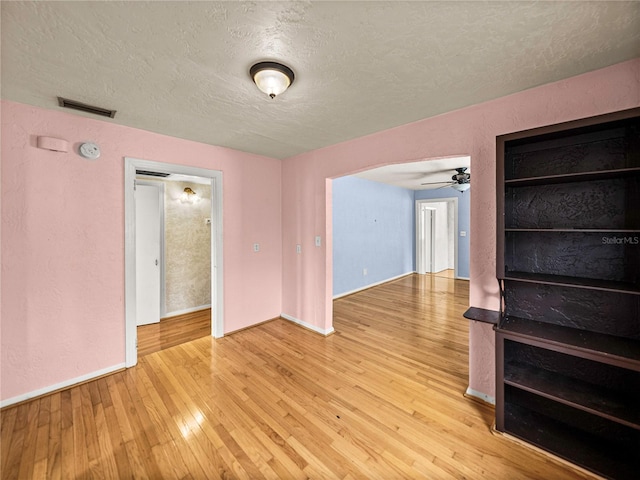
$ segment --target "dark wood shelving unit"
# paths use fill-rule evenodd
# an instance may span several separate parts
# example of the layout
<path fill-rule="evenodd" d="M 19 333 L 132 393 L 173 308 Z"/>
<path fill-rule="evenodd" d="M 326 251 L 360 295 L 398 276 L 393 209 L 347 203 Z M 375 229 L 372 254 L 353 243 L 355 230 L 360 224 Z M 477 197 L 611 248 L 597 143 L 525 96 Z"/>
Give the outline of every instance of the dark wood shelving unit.
<path fill-rule="evenodd" d="M 510 385 L 527 391 L 565 404 L 622 424 L 640 430 L 640 412 L 637 407 L 639 398 L 630 394 L 623 396 L 616 392 L 612 393 L 608 389 L 595 386 L 587 382 L 561 375 L 533 366 L 517 362 L 513 362 L 508 365 L 504 380 L 506 385 Z"/>
<path fill-rule="evenodd" d="M 467 319 L 495 325 L 498 323 L 500 316 L 500 312 L 496 311 L 490 310 L 474 307 L 470 307 L 463 315 Z"/>
<path fill-rule="evenodd" d="M 528 282 L 562 286 L 571 286 L 579 288 L 586 288 L 622 292 L 634 294 L 640 294 L 640 286 L 627 282 L 620 282 L 616 281 L 558 275 L 513 271 L 505 274 L 503 279 L 507 280 Z"/>
<path fill-rule="evenodd" d="M 637 478 L 640 462 L 640 108 L 497 137 L 497 272 L 502 298 L 496 329 L 496 428 L 608 478 Z"/>
<path fill-rule="evenodd" d="M 636 167 L 634 168 L 626 168 L 610 170 L 595 171 L 591 171 L 579 173 L 571 173 L 532 177 L 526 178 L 520 178 L 508 179 L 504 181 L 505 186 L 525 186 L 548 185 L 559 183 L 563 183 L 587 181 L 602 180 L 617 178 L 621 176 L 640 175 L 640 168 Z"/>
<path fill-rule="evenodd" d="M 573 228 L 505 228 L 505 232 L 574 232 L 597 233 L 614 234 L 621 233 L 636 234 L 640 234 L 640 230 L 635 229 L 595 229 Z"/>
<path fill-rule="evenodd" d="M 511 316 L 507 316 L 499 324 L 499 328 L 503 334 L 507 334 L 514 338 L 520 338 L 521 341 L 530 343 L 538 341 L 548 349 L 565 351 L 588 358 L 600 360 L 604 359 L 609 363 L 639 369 L 638 364 L 640 360 L 640 340 L 609 335 L 593 331 L 584 330 L 531 320 L 526 320 Z"/>
<path fill-rule="evenodd" d="M 637 479 L 637 464 L 633 465 L 629 460 L 637 458 L 637 451 L 632 450 L 627 444 L 633 443 L 633 439 L 622 444 L 604 441 L 598 436 L 585 431 L 539 413 L 529 408 L 520 407 L 510 403 L 505 414 L 505 422 L 508 426 L 510 434 L 569 461 L 586 467 L 590 470 L 605 477 L 620 479 Z"/>

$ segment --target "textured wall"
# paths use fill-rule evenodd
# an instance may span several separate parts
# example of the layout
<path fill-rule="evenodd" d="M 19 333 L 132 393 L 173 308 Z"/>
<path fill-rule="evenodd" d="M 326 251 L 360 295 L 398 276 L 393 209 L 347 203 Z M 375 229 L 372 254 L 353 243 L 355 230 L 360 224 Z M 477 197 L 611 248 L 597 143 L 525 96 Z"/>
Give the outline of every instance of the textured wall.
<path fill-rule="evenodd" d="M 206 225 L 205 220 L 211 216 L 211 186 L 186 182 L 166 181 L 165 186 L 165 286 L 166 298 L 165 311 L 167 315 L 181 311 L 211 304 L 211 250 L 210 246 L 211 236 L 211 225 Z M 181 196 L 186 187 L 192 188 L 197 193 L 198 201 L 194 203 L 182 203 Z"/>
<path fill-rule="evenodd" d="M 123 156 L 223 170 L 224 200 L 224 297 L 225 333 L 286 313 L 326 331 L 332 327 L 331 204 L 331 185 L 326 180 L 377 166 L 440 157 L 470 155 L 474 181 L 471 193 L 471 306 L 497 309 L 498 295 L 495 277 L 495 135 L 640 106 L 640 58 L 590 73 L 287 159 L 283 163 L 267 158 L 11 102 L 2 101 L 2 255 L 1 356 L 2 400 L 124 363 L 124 209 Z M 494 335 L 490 325 L 470 322 L 470 388 L 491 395 L 494 390 Z M 79 142 L 90 139 L 101 145 L 104 153 L 96 163 L 83 160 L 72 151 L 64 154 L 34 148 L 37 134 L 67 139 L 76 149 Z M 325 239 L 321 248 L 313 247 L 315 234 Z M 252 252 L 253 242 L 262 244 L 259 253 Z M 301 256 L 295 253 L 296 242 L 304 247 Z"/>
<path fill-rule="evenodd" d="M 331 208 L 326 199 L 330 192 L 326 179 L 339 177 L 386 164 L 411 162 L 431 158 L 470 155 L 474 184 L 469 191 L 471 204 L 470 247 L 470 305 L 497 310 L 499 299 L 495 266 L 496 244 L 496 182 L 495 178 L 496 136 L 507 133 L 640 106 L 640 58 L 606 68 L 375 134 L 292 157 L 283 162 L 283 219 L 283 312 L 325 330 L 332 328 L 331 239 Z M 469 363 L 470 388 L 493 397 L 495 389 L 494 334 L 490 325 L 471 321 Z M 304 245 L 313 245 L 315 234 L 328 238 L 321 249 L 304 249 Z M 303 244 L 303 255 L 295 255 L 295 243 Z"/>
<path fill-rule="evenodd" d="M 224 332 L 230 332 L 278 316 L 281 311 L 281 264 L 281 162 L 273 159 L 165 136 L 65 113 L 2 101 L 2 253 L 1 358 L 2 400 L 8 399 L 123 364 L 125 360 L 124 249 L 124 156 L 223 171 Z M 66 139 L 73 148 L 67 154 L 35 148 L 37 135 Z M 80 141 L 93 140 L 103 148 L 98 161 L 83 160 L 76 152 Z M 253 253 L 252 243 L 261 243 L 260 253 Z"/>
<path fill-rule="evenodd" d="M 355 177 L 344 177 L 333 180 L 333 296 L 351 291 L 407 273 L 414 271 L 414 208 L 413 191 Z M 366 267 L 367 275 L 362 274 Z"/>

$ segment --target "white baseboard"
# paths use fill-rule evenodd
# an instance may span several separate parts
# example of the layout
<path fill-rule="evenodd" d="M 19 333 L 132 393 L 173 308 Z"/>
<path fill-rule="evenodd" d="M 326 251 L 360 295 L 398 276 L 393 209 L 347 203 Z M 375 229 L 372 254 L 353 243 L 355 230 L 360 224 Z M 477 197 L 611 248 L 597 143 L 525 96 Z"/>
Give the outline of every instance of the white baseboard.
<path fill-rule="evenodd" d="M 474 397 L 492 405 L 496 404 L 495 398 L 483 393 L 477 391 L 468 387 L 466 391 L 466 395 Z"/>
<path fill-rule="evenodd" d="M 465 280 L 470 281 L 470 279 L 471 278 L 467 277 L 457 276 L 459 277 L 455 277 L 455 279 Z"/>
<path fill-rule="evenodd" d="M 359 292 L 388 282 L 393 281 L 406 276 L 416 273 L 415 271 L 411 271 L 403 274 L 374 283 L 346 292 L 338 294 L 333 296 L 333 300 Z"/>
<path fill-rule="evenodd" d="M 202 310 L 206 309 L 211 308 L 211 304 L 207 304 L 209 305 L 203 305 L 182 310 L 170 312 L 165 314 L 162 318 L 168 318 L 177 316 Z"/>
<path fill-rule="evenodd" d="M 297 324 L 303 327 L 325 336 L 331 335 L 335 331 L 332 326 L 328 329 L 322 329 L 316 326 L 310 324 L 301 320 L 283 313 L 282 312 L 281 317 L 287 320 Z"/>
<path fill-rule="evenodd" d="M 71 379 L 46 387 L 20 395 L 0 401 L 0 408 L 3 408 L 7 406 L 34 398 L 84 382 L 125 368 L 125 363 L 122 363 L 96 371 Z"/>

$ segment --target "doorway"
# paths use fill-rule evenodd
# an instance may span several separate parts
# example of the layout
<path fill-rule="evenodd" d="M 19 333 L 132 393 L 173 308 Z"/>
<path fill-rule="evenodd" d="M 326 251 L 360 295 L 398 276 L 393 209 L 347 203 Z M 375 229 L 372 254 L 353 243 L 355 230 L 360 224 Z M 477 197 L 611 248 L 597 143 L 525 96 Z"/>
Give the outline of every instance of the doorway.
<path fill-rule="evenodd" d="M 211 291 L 211 301 L 213 305 L 211 312 L 211 335 L 217 338 L 222 337 L 224 332 L 223 313 L 222 225 L 222 172 L 219 171 L 151 161 L 125 157 L 125 327 L 125 346 L 126 350 L 125 361 L 126 367 L 134 366 L 137 362 L 137 309 L 136 280 L 138 276 L 136 265 L 136 201 L 135 197 L 136 171 L 142 171 L 200 177 L 207 179 L 211 189 L 210 223 L 211 223 L 210 249 L 211 259 L 210 265 Z"/>
<path fill-rule="evenodd" d="M 452 270 L 454 278 L 459 278 L 458 271 L 458 240 L 456 232 L 458 231 L 458 197 L 453 197 L 434 200 L 417 200 L 415 208 L 416 214 L 416 270 L 418 274 L 437 273 L 447 270 Z"/>

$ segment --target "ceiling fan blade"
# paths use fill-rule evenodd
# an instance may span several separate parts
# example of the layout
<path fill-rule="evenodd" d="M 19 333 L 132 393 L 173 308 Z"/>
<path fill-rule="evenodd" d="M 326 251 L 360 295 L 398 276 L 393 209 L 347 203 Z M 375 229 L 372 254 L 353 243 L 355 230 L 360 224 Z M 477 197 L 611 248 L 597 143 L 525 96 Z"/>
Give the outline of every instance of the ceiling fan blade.
<path fill-rule="evenodd" d="M 445 183 L 448 184 L 458 183 L 454 181 L 441 181 L 439 182 L 435 182 L 421 183 L 421 185 L 442 184 Z"/>

